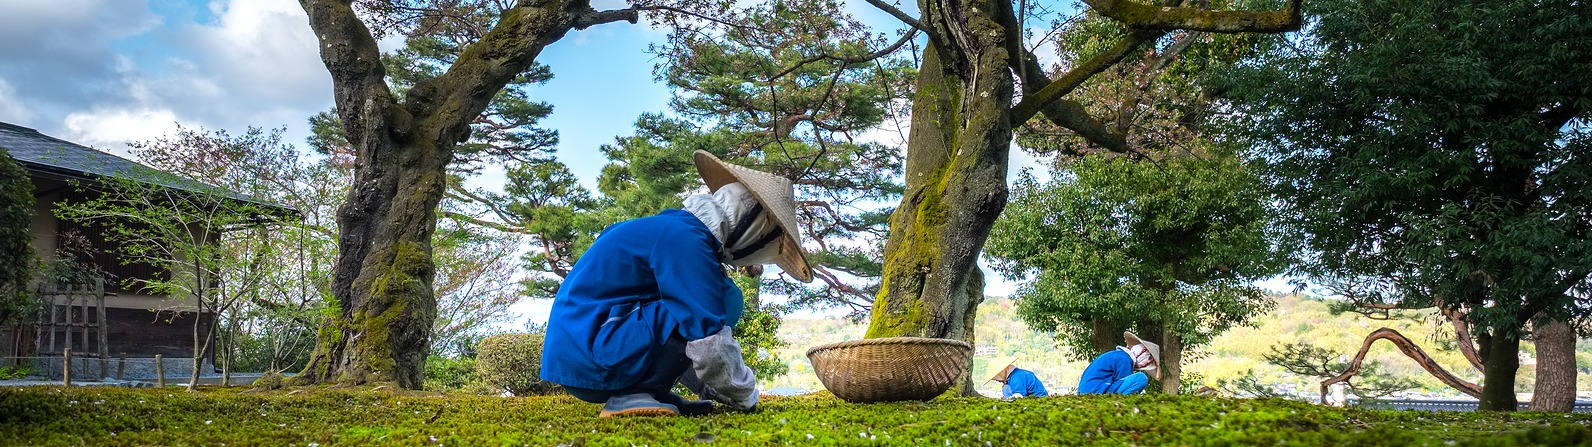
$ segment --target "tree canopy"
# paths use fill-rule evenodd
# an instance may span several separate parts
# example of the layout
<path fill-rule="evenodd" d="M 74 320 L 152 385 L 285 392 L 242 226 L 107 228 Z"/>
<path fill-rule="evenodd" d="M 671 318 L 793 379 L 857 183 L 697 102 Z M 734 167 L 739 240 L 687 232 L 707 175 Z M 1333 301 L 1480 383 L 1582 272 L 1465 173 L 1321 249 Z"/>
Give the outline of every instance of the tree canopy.
<path fill-rule="evenodd" d="M 1090 156 L 1068 166 L 1058 179 L 1042 183 L 1027 174 L 1017 180 L 1011 205 L 995 226 L 988 249 L 997 269 L 1014 280 L 1033 278 L 1017 292 L 1019 316 L 1032 328 L 1053 333 L 1079 356 L 1091 357 L 1099 352 L 1096 325 L 1106 325 L 1108 337 L 1130 328 L 1141 334 L 1173 334 L 1185 345 L 1196 346 L 1270 308 L 1271 300 L 1251 283 L 1280 272 L 1285 264 L 1259 177 L 1231 155 L 1200 158 L 1186 155 L 1166 158 L 1155 164 L 1118 157 Z"/>
<path fill-rule="evenodd" d="M 1517 344 L 1531 318 L 1565 319 L 1586 315 L 1592 269 L 1592 148 L 1587 119 L 1592 118 L 1592 29 L 1584 4 L 1574 1 L 1396 1 L 1321 0 L 1309 3 L 1309 33 L 1287 40 L 1218 82 L 1238 104 L 1232 135 L 1272 162 L 1271 180 L 1287 200 L 1290 221 L 1307 240 L 1305 271 L 1328 283 L 1351 284 L 1363 304 L 1388 307 L 1439 307 L 1465 312 L 1486 360 L 1483 408 L 1513 409 Z"/>

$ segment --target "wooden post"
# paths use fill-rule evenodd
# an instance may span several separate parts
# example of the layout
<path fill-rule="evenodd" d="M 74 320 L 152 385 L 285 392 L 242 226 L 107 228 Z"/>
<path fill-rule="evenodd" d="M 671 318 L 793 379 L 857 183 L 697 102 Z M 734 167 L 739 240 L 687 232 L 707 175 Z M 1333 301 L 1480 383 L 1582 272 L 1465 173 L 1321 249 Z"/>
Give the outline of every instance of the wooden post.
<path fill-rule="evenodd" d="M 97 319 L 96 321 L 97 341 L 100 369 L 100 378 L 109 377 L 108 368 L 108 339 L 106 331 L 108 328 L 103 281 L 103 278 L 97 278 L 94 294 L 97 300 Z"/>
<path fill-rule="evenodd" d="M 80 329 L 81 341 L 83 352 L 93 352 L 89 350 L 90 339 L 89 336 L 89 321 L 90 306 L 89 297 L 84 292 L 88 292 L 88 287 L 85 283 L 79 291 L 82 299 L 81 314 L 81 325 Z"/>
<path fill-rule="evenodd" d="M 63 352 L 63 386 L 71 386 L 71 348 L 66 348 Z"/>
<path fill-rule="evenodd" d="M 126 356 L 125 352 L 122 352 L 118 364 L 116 378 L 118 380 L 124 380 L 125 374 L 126 360 Z"/>
<path fill-rule="evenodd" d="M 53 289 L 50 289 L 50 291 L 43 294 L 49 308 L 49 322 L 48 326 L 49 336 L 49 343 L 47 349 L 43 352 L 53 352 L 56 348 L 56 332 L 57 310 L 54 300 Z"/>
<path fill-rule="evenodd" d="M 46 352 L 52 352 L 57 349 L 56 340 L 56 333 L 58 317 L 57 318 L 58 307 L 55 302 L 55 297 L 52 290 L 51 294 L 47 295 L 47 301 L 50 309 L 49 330 L 49 344 Z"/>
<path fill-rule="evenodd" d="M 155 357 L 155 361 L 156 383 L 157 387 L 163 388 L 166 387 L 163 361 L 162 359 L 162 355 L 158 354 Z"/>

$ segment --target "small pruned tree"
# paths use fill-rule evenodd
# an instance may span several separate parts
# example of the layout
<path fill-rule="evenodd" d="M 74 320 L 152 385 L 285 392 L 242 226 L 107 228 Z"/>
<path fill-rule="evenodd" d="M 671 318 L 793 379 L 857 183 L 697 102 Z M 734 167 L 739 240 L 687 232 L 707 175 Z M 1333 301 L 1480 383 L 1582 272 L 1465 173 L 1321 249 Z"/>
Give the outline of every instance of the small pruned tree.
<path fill-rule="evenodd" d="M 1407 378 L 1387 374 L 1382 364 L 1376 361 L 1364 362 L 1370 344 L 1365 345 L 1353 359 L 1348 360 L 1340 353 L 1307 343 L 1290 343 L 1273 347 L 1271 352 L 1262 356 L 1269 363 L 1297 375 L 1322 378 L 1321 393 L 1321 402 L 1326 403 L 1327 392 L 1332 383 L 1346 383 L 1350 392 L 1363 399 L 1381 398 L 1394 393 L 1419 387 L 1419 383 Z M 1425 356 L 1414 344 L 1401 343 L 1400 349 L 1413 356 Z M 1377 332 L 1398 333 L 1391 329 L 1383 328 Z M 1361 380 L 1350 380 L 1357 377 Z"/>

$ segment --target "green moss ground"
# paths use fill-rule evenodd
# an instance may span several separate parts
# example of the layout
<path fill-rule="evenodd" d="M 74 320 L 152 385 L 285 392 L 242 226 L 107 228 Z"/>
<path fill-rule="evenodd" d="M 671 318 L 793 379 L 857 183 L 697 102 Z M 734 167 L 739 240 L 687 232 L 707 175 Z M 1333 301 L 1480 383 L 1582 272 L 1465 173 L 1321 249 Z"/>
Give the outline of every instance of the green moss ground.
<path fill-rule="evenodd" d="M 13 445 L 558 445 L 675 445 L 705 442 L 735 445 L 797 444 L 802 445 L 1073 445 L 1089 443 L 1104 445 L 1592 445 L 1592 415 L 1527 413 L 1442 413 L 1347 410 L 1289 401 L 1214 399 L 1186 396 L 1081 397 L 1071 396 L 1011 401 L 971 398 L 856 406 L 827 397 L 768 398 L 755 414 L 719 414 L 697 418 L 596 419 L 597 406 L 562 396 L 505 398 L 361 389 L 250 392 L 236 389 L 206 389 L 200 392 L 149 389 L 32 387 L 0 389 L 0 444 Z"/>

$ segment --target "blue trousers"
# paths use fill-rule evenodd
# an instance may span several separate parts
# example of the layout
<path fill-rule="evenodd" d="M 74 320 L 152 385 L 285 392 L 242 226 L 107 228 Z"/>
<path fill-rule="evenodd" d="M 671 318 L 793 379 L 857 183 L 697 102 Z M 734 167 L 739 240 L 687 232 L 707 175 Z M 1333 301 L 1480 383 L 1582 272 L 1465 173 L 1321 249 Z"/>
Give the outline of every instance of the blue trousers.
<path fill-rule="evenodd" d="M 606 403 L 610 397 L 642 393 L 651 395 L 658 401 L 677 405 L 682 399 L 673 393 L 672 389 L 691 365 L 685 354 L 683 340 L 672 340 L 654 351 L 650 357 L 652 364 L 643 375 L 642 379 L 636 383 L 618 390 L 598 390 L 564 386 L 565 390 L 572 396 L 590 403 Z"/>
<path fill-rule="evenodd" d="M 1142 372 L 1135 372 L 1111 384 L 1106 391 L 1107 394 L 1121 394 L 1123 395 L 1139 393 L 1145 389 L 1148 383 L 1148 378 L 1146 374 Z"/>

